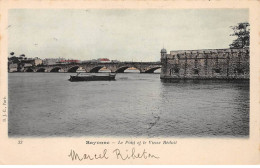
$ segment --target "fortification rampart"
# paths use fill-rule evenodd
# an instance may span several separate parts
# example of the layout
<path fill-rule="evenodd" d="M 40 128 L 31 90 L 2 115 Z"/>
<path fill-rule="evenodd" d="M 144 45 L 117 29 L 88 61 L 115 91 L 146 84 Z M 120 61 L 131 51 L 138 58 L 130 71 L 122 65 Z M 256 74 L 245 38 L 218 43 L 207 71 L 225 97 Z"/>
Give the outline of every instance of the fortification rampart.
<path fill-rule="evenodd" d="M 167 54 L 167 50 L 163 49 L 161 51 L 161 60 L 162 66 L 161 75 L 161 79 L 249 79 L 250 72 L 249 67 L 250 69 L 250 64 L 249 49 L 217 49 L 195 50 L 190 50 L 170 51 L 170 54 Z"/>

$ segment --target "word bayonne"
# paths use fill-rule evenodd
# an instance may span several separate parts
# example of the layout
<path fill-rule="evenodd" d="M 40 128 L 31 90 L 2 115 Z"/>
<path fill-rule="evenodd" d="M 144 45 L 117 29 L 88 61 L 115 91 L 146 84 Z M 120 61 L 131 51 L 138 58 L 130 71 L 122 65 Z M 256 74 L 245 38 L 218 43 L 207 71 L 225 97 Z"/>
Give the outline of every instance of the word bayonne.
<path fill-rule="evenodd" d="M 91 145 L 108 145 L 111 143 L 107 141 L 86 141 L 86 144 Z"/>

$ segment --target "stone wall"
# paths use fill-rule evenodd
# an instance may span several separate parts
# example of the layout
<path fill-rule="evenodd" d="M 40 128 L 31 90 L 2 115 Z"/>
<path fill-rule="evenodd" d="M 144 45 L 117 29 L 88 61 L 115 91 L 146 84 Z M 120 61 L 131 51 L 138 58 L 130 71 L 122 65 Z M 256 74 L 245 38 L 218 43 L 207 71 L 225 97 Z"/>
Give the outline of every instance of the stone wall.
<path fill-rule="evenodd" d="M 161 53 L 161 60 L 162 66 L 161 75 L 161 79 L 249 79 L 250 71 L 249 72 L 250 64 L 249 49 L 209 49 L 207 50 L 191 50 L 171 51 L 170 54 L 165 53 Z"/>

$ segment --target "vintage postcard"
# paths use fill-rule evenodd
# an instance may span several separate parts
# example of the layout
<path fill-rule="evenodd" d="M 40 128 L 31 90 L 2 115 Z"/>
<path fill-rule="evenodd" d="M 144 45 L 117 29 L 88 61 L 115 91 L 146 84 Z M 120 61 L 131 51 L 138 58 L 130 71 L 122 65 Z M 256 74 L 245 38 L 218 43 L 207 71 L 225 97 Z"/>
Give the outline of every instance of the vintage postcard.
<path fill-rule="evenodd" d="M 1 64 L 0 75 L 1 93 L 0 138 L 0 165 L 17 164 L 71 164 L 99 164 L 103 165 L 114 164 L 152 165 L 165 164 L 260 164 L 260 116 L 259 112 L 260 74 L 260 1 L 76 1 L 58 0 L 48 1 L 12 0 L 8 1 L 2 0 L 0 4 L 0 48 Z"/>

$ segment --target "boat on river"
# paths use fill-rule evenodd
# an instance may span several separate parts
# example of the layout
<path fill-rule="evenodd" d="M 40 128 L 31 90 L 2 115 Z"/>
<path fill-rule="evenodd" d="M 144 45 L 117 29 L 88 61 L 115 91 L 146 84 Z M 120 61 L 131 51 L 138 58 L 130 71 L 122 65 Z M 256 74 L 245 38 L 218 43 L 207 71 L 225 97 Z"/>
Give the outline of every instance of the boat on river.
<path fill-rule="evenodd" d="M 86 73 L 82 73 L 78 72 L 77 75 L 70 75 L 70 77 L 69 81 L 73 82 L 80 81 L 108 81 L 115 80 L 115 78 L 116 74 L 111 74 L 111 73 L 104 75 L 103 74 L 99 75 L 94 75 Z"/>

